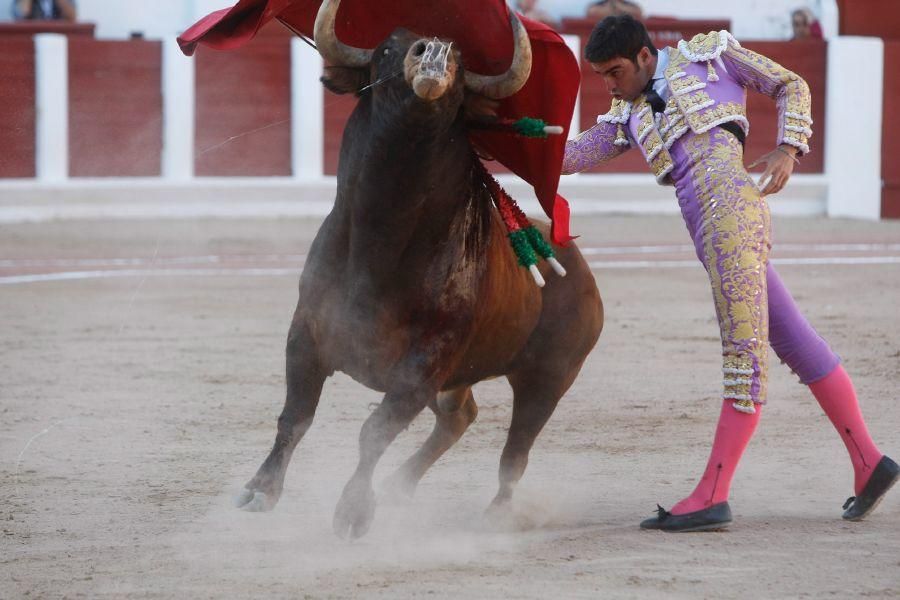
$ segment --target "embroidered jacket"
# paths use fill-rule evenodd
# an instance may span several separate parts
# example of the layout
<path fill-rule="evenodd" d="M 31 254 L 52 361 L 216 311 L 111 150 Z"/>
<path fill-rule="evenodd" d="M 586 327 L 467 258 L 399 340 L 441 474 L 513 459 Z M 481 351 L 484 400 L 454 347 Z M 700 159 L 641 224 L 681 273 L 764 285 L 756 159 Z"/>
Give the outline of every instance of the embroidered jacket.
<path fill-rule="evenodd" d="M 665 70 L 665 79 L 671 95 L 663 112 L 655 115 L 643 95 L 632 102 L 615 99 L 609 112 L 598 117 L 597 124 L 567 143 L 562 172 L 568 174 L 583 171 L 620 154 L 633 145 L 639 146 L 658 182 L 664 185 L 674 165 L 668 149 L 686 132 L 702 133 L 731 120 L 749 134 L 749 123 L 746 117 L 746 88 L 768 95 L 776 101 L 778 116 L 778 142 L 795 146 L 800 154 L 809 153 L 808 137 L 812 135 L 811 100 L 808 86 L 802 78 L 767 58 L 742 47 L 728 31 L 699 34 L 689 41 L 680 40 L 678 47 L 659 50 L 668 53 L 669 63 Z"/>

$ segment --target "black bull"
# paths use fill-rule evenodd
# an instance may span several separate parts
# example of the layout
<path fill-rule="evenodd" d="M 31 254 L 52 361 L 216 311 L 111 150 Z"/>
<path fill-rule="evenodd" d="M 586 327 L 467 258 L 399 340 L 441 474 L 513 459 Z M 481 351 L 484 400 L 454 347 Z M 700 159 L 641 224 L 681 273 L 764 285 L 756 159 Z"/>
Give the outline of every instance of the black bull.
<path fill-rule="evenodd" d="M 319 50 L 333 65 L 322 79 L 326 87 L 339 93 L 356 92 L 360 98 L 344 132 L 338 170 L 336 202 L 313 242 L 299 286 L 299 299 L 288 336 L 286 351 L 286 399 L 271 452 L 237 499 L 238 505 L 250 510 L 269 510 L 278 502 L 291 453 L 312 423 L 325 378 L 339 370 L 386 396 L 361 427 L 359 465 L 344 489 L 332 522 L 337 535 L 359 537 L 368 530 L 376 509 L 372 481 L 375 465 L 393 439 L 427 406 L 436 416 L 435 428 L 422 447 L 389 478 L 387 487 L 411 495 L 428 468 L 459 439 L 478 414 L 471 387 L 487 377 L 506 376 L 514 392 L 512 420 L 500 461 L 499 490 L 490 507 L 494 514 L 508 513 L 513 487 L 523 474 L 533 442 L 576 377 L 603 326 L 602 303 L 592 273 L 574 244 L 559 250 L 557 257 L 569 274 L 562 279 L 541 268 L 550 283 L 541 290 L 516 260 L 465 131 L 474 107 L 485 104 L 484 95 L 510 95 L 507 83 L 490 80 L 474 94 L 471 74 L 464 74 L 460 55 L 444 42 L 439 46 L 399 29 L 373 51 L 354 50 L 329 37 L 328 16 L 320 13 L 315 32 Z M 434 58 L 444 69 L 443 75 L 434 74 Z"/>

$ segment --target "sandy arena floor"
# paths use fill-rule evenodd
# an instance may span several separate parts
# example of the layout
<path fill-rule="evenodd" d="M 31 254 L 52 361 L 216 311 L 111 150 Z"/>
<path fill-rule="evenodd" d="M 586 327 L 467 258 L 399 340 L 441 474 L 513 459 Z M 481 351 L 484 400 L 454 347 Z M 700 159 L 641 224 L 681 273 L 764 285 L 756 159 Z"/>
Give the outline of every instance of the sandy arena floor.
<path fill-rule="evenodd" d="M 294 457 L 281 503 L 272 514 L 250 514 L 230 508 L 230 496 L 252 475 L 270 447 L 283 397 L 283 343 L 296 298 L 296 279 L 317 221 L 67 222 L 0 227 L 0 586 L 1 598 L 413 598 L 801 598 L 900 597 L 900 489 L 895 489 L 868 522 L 842 522 L 841 504 L 852 491 L 852 474 L 843 445 L 805 387 L 774 360 L 769 404 L 732 489 L 735 524 L 724 533 L 671 535 L 640 531 L 636 525 L 660 503 L 667 507 L 690 491 L 705 461 L 719 406 L 719 343 L 708 285 L 678 217 L 576 217 L 573 228 L 589 255 L 606 305 L 606 327 L 598 345 L 536 445 L 516 502 L 520 531 L 494 531 L 484 525 L 481 514 L 495 491 L 497 465 L 511 411 L 509 387 L 501 379 L 476 386 L 479 417 L 460 442 L 428 473 L 411 505 L 380 502 L 372 531 L 358 542 L 346 543 L 331 534 L 331 515 L 342 487 L 355 466 L 358 430 L 379 396 L 341 375 L 327 382 L 316 422 Z M 873 435 L 884 451 L 900 459 L 900 223 L 776 218 L 775 258 L 783 277 L 814 324 L 842 356 L 857 386 Z M 425 412 L 382 459 L 377 480 L 389 474 L 428 435 L 434 419 Z"/>

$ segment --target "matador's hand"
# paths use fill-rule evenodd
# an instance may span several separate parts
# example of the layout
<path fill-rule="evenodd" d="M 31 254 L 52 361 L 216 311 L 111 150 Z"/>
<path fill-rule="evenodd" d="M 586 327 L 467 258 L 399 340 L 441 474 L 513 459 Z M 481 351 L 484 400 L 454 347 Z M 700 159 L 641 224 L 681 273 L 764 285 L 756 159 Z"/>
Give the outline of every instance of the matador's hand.
<path fill-rule="evenodd" d="M 765 163 L 766 167 L 758 182 L 763 196 L 777 193 L 785 186 L 793 171 L 794 165 L 797 160 L 795 156 L 797 151 L 795 147 L 783 144 L 772 151 L 764 155 L 749 165 L 748 170 L 760 164 Z"/>

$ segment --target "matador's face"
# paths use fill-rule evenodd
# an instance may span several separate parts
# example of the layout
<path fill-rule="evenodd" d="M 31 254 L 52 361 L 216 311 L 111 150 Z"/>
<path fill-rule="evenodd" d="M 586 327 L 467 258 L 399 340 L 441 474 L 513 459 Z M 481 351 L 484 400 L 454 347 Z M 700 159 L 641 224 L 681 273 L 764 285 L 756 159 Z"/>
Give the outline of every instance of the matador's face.
<path fill-rule="evenodd" d="M 618 57 L 599 63 L 590 63 L 593 71 L 602 77 L 610 94 L 615 98 L 633 101 L 641 94 L 654 73 L 656 63 L 655 58 L 648 48 L 644 47 L 637 55 L 633 61 L 624 57 Z"/>

